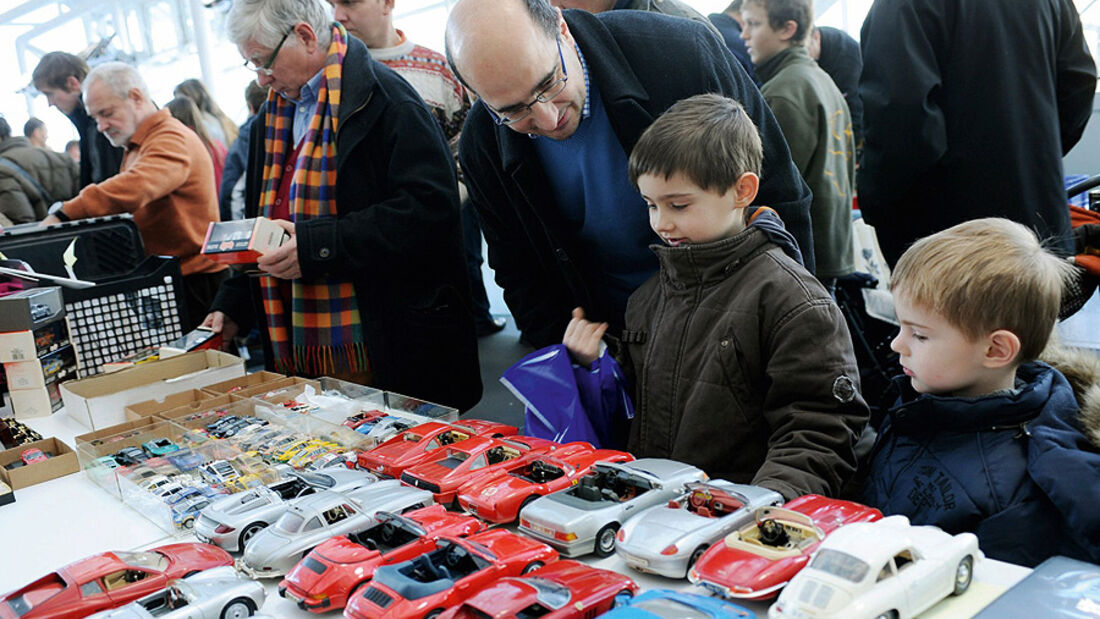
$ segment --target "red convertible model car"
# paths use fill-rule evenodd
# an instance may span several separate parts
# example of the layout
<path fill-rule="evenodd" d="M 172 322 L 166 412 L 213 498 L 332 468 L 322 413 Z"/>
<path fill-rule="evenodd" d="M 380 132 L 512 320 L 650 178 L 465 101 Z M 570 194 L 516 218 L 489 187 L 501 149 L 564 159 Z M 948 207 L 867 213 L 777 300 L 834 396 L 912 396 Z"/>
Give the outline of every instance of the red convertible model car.
<path fill-rule="evenodd" d="M 558 553 L 550 547 L 534 540 L 502 529 L 491 529 L 466 538 L 445 537 L 438 540 L 436 550 L 402 563 L 380 567 L 376 570 L 373 581 L 353 594 L 345 610 L 345 617 L 356 619 L 392 617 L 406 619 L 437 616 L 450 607 L 460 604 L 483 587 L 503 577 L 516 576 L 533 571 L 558 559 Z"/>
<path fill-rule="evenodd" d="M 764 507 L 757 510 L 755 521 L 726 536 L 723 543 L 716 543 L 701 556 L 689 572 L 688 579 L 724 597 L 750 600 L 762 600 L 774 598 L 790 579 L 806 565 L 812 554 L 829 533 L 847 523 L 878 521 L 883 516 L 879 510 L 856 503 L 826 498 L 818 495 L 805 495 L 787 503 L 782 507 Z"/>
<path fill-rule="evenodd" d="M 518 429 L 512 426 L 500 423 L 471 419 L 465 419 L 458 423 L 428 422 L 402 432 L 370 450 L 360 453 L 358 457 L 358 466 L 373 473 L 399 478 L 405 469 L 431 459 L 440 447 L 449 446 L 475 436 L 486 436 L 492 438 L 517 434 Z"/>
<path fill-rule="evenodd" d="M 480 436 L 475 436 L 442 450 L 430 460 L 408 469 L 401 476 L 401 481 L 408 485 L 431 491 L 437 503 L 450 504 L 454 502 L 459 487 L 476 478 L 495 473 L 522 457 L 549 452 L 561 446 L 557 443 L 544 439 L 522 436 L 492 439 Z"/>
<path fill-rule="evenodd" d="M 79 619 L 96 612 L 117 607 L 165 588 L 170 580 L 178 579 L 209 568 L 233 565 L 233 559 L 227 552 L 215 546 L 197 543 L 180 543 L 162 546 L 143 552 L 107 552 L 91 556 L 65 566 L 17 590 L 0 597 L 0 616 L 4 619 Z"/>
<path fill-rule="evenodd" d="M 517 518 L 522 507 L 540 496 L 567 488 L 589 472 L 592 465 L 598 461 L 623 462 L 633 460 L 633 456 L 625 452 L 613 450 L 593 450 L 589 443 L 575 442 L 560 447 L 549 454 L 528 456 L 490 477 L 480 477 L 463 485 L 459 490 L 457 500 L 462 508 L 490 522 L 501 523 L 512 522 Z"/>
<path fill-rule="evenodd" d="M 359 533 L 331 538 L 314 549 L 291 570 L 279 586 L 280 595 L 297 601 L 299 608 L 313 612 L 322 612 L 345 607 L 352 592 L 371 580 L 377 567 L 408 560 L 436 549 L 436 540 L 443 535 L 464 537 L 483 530 L 485 525 L 478 519 L 446 511 L 442 505 L 433 505 L 400 515 L 383 512 L 376 514 L 377 524 Z"/>
<path fill-rule="evenodd" d="M 483 619 L 487 617 L 537 617 L 559 619 L 581 619 L 598 616 L 610 610 L 619 596 L 632 597 L 639 588 L 629 577 L 610 571 L 591 567 L 573 560 L 562 560 L 550 564 L 524 577 L 506 577 L 482 589 L 460 605 L 442 614 L 439 619 Z"/>

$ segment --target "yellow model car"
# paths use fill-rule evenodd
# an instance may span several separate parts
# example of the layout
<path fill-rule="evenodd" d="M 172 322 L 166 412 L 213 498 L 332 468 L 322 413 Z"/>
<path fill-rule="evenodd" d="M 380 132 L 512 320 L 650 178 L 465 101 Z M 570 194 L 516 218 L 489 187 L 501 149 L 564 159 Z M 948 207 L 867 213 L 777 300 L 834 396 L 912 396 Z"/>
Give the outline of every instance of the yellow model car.
<path fill-rule="evenodd" d="M 299 439 L 273 452 L 273 458 L 280 462 L 286 462 L 303 450 L 308 448 L 313 439 Z"/>
<path fill-rule="evenodd" d="M 319 441 L 313 446 L 301 451 L 288 462 L 293 468 L 302 468 L 324 455 L 336 451 L 343 451 L 341 447 L 333 443 Z"/>

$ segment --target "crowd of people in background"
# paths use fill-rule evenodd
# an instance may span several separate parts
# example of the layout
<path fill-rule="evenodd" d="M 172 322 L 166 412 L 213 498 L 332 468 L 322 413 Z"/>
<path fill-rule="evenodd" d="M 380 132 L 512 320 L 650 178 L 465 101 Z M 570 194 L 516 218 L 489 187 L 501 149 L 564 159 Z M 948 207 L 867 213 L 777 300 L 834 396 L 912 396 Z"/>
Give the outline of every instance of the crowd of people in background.
<path fill-rule="evenodd" d="M 858 41 L 838 29 L 815 27 L 813 0 L 734 0 L 722 11 L 705 17 L 679 0 L 460 0 L 450 11 L 443 50 L 427 49 L 394 25 L 395 0 L 236 0 L 226 17 L 226 33 L 257 78 L 244 88 L 250 118 L 236 126 L 198 79 L 183 80 L 159 108 L 136 67 L 110 62 L 91 69 L 80 57 L 60 51 L 44 55 L 33 73 L 34 87 L 73 122 L 80 139 L 52 153 L 44 123 L 32 117 L 18 138 L 0 117 L 0 224 L 55 223 L 104 214 L 131 212 L 150 253 L 178 256 L 189 298 L 185 328 L 203 324 L 227 337 L 255 329 L 270 367 L 301 376 L 334 376 L 469 410 L 481 397 L 477 337 L 500 331 L 504 319 L 491 315 L 482 277 L 482 242 L 523 342 L 535 348 L 565 342 L 576 363 L 586 367 L 607 349 L 628 367 L 636 409 L 628 444 L 637 456 L 675 457 L 735 482 L 760 483 L 786 495 L 854 493 L 882 509 L 955 530 L 979 530 L 986 553 L 1031 565 L 1054 550 L 1095 559 L 1100 552 L 1091 494 L 1071 499 L 1048 477 L 1057 466 L 1100 472 L 1100 437 L 1071 427 L 1079 401 L 1059 371 L 1038 361 L 1054 321 L 1064 261 L 1073 248 L 1061 159 L 1078 141 L 1092 112 L 1097 74 L 1073 0 L 1047 0 L 1024 12 L 998 0 L 958 0 L 966 9 L 948 10 L 932 0 L 874 0 Z M 872 454 L 858 442 L 869 419 L 848 327 L 834 300 L 836 282 L 853 274 L 853 204 L 876 229 L 886 260 L 897 265 L 903 398 L 882 426 Z M 979 448 L 948 441 L 934 466 L 919 432 L 987 431 L 1035 420 L 1045 450 L 1033 471 L 1012 439 L 996 447 L 1017 473 L 994 472 L 1026 496 L 1037 526 L 1086 528 L 1088 537 L 1034 548 L 1005 543 L 1025 528 L 1019 516 L 985 495 L 979 476 L 953 468 Z M 198 251 L 209 222 L 259 216 L 279 221 L 290 240 L 258 260 L 263 277 L 233 275 Z M 981 246 L 1014 258 L 1019 288 L 1003 304 L 1045 311 L 1001 326 L 976 318 L 1007 279 L 973 253 Z M 981 298 L 946 284 L 960 267 L 994 283 Z M 960 424 L 956 395 L 989 409 L 987 425 Z M 1058 396 L 1057 406 L 1018 404 L 1040 388 Z M 972 511 L 930 495 L 951 485 Z M 1087 386 L 1100 382 L 1100 370 L 1075 373 Z M 928 424 L 914 423 L 905 410 L 928 410 Z"/>

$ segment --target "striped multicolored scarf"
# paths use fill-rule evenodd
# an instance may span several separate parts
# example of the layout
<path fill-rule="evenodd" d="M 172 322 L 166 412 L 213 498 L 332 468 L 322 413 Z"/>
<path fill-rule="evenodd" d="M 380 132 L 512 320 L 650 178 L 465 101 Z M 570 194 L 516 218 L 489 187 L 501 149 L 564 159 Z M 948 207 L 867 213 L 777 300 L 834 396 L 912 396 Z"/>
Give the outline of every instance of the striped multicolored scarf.
<path fill-rule="evenodd" d="M 268 330 L 278 371 L 291 374 L 321 375 L 369 370 L 369 365 L 355 287 L 350 282 L 328 277 L 290 280 L 288 296 L 281 293 L 289 282 L 272 277 L 260 279 Z M 336 174 L 336 135 L 341 95 L 342 64 L 347 51 L 347 35 L 343 25 L 335 24 L 318 94 L 318 102 L 298 156 L 289 190 L 290 220 L 296 222 L 322 217 L 338 217 L 335 198 Z M 292 123 L 295 105 L 272 91 L 266 103 L 265 155 L 261 201 L 264 216 L 271 217 L 287 155 L 293 142 Z M 286 296 L 291 300 L 290 312 L 284 305 Z"/>

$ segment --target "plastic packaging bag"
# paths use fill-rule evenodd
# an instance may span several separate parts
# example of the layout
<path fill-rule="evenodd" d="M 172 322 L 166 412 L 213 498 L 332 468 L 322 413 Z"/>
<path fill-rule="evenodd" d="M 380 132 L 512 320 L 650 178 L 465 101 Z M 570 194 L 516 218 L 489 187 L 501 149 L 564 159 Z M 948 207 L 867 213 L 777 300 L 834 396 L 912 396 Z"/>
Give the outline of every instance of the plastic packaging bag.
<path fill-rule="evenodd" d="M 524 431 L 527 435 L 561 442 L 586 441 L 598 448 L 620 449 L 625 447 L 629 420 L 634 412 L 622 371 L 617 363 L 605 350 L 590 369 L 574 364 L 565 346 L 558 344 L 531 353 L 506 370 L 500 380 L 526 406 Z"/>

